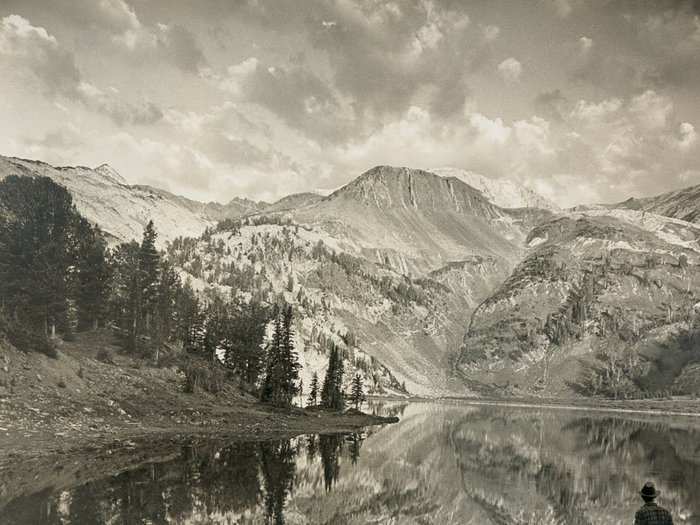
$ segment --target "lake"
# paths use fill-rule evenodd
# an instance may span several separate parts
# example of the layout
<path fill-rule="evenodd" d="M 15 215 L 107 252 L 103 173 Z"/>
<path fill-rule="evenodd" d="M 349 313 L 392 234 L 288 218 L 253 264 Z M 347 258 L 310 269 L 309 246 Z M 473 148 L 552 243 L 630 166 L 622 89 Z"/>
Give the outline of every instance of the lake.
<path fill-rule="evenodd" d="M 244 442 L 199 441 L 186 444 L 154 444 L 146 450 L 136 447 L 104 455 L 36 460 L 0 471 L 0 521 L 3 525 L 82 524 L 202 524 L 295 523 L 520 524 L 631 524 L 640 502 L 637 493 L 646 479 L 653 480 L 662 493 L 660 503 L 673 511 L 675 523 L 700 524 L 700 422 L 692 418 L 666 418 L 577 411 L 474 406 L 457 402 L 374 405 L 373 410 L 402 417 L 399 424 L 367 429 L 364 433 L 304 436 L 282 441 Z"/>

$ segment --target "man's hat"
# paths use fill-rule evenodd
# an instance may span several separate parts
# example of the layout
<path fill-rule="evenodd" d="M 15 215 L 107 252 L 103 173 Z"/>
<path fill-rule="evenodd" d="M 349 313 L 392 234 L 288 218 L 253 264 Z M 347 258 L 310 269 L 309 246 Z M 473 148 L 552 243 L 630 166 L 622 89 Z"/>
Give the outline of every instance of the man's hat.
<path fill-rule="evenodd" d="M 642 489 L 641 489 L 640 493 L 642 497 L 647 497 L 654 498 L 659 496 L 660 492 L 656 490 L 656 488 L 653 482 L 646 482 Z"/>

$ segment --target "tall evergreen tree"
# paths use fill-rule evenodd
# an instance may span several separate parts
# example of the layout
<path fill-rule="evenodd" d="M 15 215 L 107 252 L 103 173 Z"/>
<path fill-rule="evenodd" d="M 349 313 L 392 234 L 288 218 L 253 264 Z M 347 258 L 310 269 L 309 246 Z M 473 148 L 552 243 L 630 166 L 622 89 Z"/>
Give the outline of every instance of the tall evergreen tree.
<path fill-rule="evenodd" d="M 125 341 L 127 350 L 134 351 L 138 348 L 138 341 L 142 331 L 142 297 L 140 283 L 139 261 L 140 247 L 138 243 L 132 242 L 119 244 L 112 252 L 110 259 L 110 270 L 112 274 L 110 296 L 110 315 L 118 327 L 122 329 L 126 337 Z"/>
<path fill-rule="evenodd" d="M 356 374 L 353 379 L 352 383 L 351 400 L 355 407 L 358 411 L 360 406 L 366 399 L 363 389 L 363 383 L 360 374 Z"/>
<path fill-rule="evenodd" d="M 93 227 L 84 217 L 78 217 L 74 234 L 74 292 L 77 311 L 79 330 L 96 329 L 98 325 L 106 316 L 110 272 L 107 262 L 107 252 L 106 243 L 99 228 Z"/>
<path fill-rule="evenodd" d="M 179 276 L 175 270 L 167 261 L 163 260 L 160 265 L 158 287 L 155 299 L 155 307 L 151 331 L 151 338 L 155 361 L 158 362 L 160 349 L 164 344 L 170 340 L 175 331 L 175 309 L 177 304 L 178 292 L 181 287 L 181 281 Z"/>
<path fill-rule="evenodd" d="M 268 349 L 266 373 L 260 398 L 277 406 L 291 406 L 294 397 L 298 391 L 299 371 L 300 367 L 294 347 L 293 314 L 291 306 L 285 306 L 280 313 L 278 309 L 275 319 L 275 326 L 272 340 Z"/>
<path fill-rule="evenodd" d="M 338 349 L 335 345 L 332 345 L 330 350 L 328 366 L 322 389 L 321 395 L 322 405 L 326 408 L 330 408 L 336 410 L 343 410 L 344 404 L 342 386 L 344 370 L 343 362 Z"/>
<path fill-rule="evenodd" d="M 274 326 L 272 338 L 267 348 L 265 376 L 261 390 L 261 400 L 265 402 L 275 402 L 276 389 L 279 379 L 278 375 L 279 368 L 282 331 L 282 323 L 279 309 L 276 305 L 274 315 Z"/>
<path fill-rule="evenodd" d="M 145 227 L 139 253 L 139 283 L 145 327 L 147 333 L 150 329 L 150 323 L 154 313 L 158 299 L 161 262 L 161 257 L 155 245 L 157 234 L 152 220 L 150 220 Z"/>
<path fill-rule="evenodd" d="M 315 407 L 318 403 L 319 387 L 318 380 L 318 376 L 317 372 L 314 372 L 311 383 L 309 395 L 307 400 L 307 404 Z"/>

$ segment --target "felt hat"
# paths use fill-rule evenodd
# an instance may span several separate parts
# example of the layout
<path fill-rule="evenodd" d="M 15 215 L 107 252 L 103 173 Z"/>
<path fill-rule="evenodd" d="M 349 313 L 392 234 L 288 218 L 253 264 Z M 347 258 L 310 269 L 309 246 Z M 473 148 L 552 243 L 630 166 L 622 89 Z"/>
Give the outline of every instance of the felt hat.
<path fill-rule="evenodd" d="M 660 492 L 656 488 L 653 482 L 648 481 L 650 482 L 646 482 L 640 492 L 640 496 L 654 498 L 659 496 Z"/>

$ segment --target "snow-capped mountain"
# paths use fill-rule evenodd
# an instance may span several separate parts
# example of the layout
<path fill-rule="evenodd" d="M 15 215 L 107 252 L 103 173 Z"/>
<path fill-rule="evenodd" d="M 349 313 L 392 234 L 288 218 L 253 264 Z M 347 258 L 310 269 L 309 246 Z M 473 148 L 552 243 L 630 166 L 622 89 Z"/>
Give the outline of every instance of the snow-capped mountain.
<path fill-rule="evenodd" d="M 557 205 L 536 192 L 509 179 L 494 179 L 474 172 L 452 167 L 442 167 L 428 170 L 440 176 L 457 178 L 470 186 L 480 191 L 487 200 L 500 207 L 505 208 L 537 208 L 555 211 L 559 209 Z"/>

